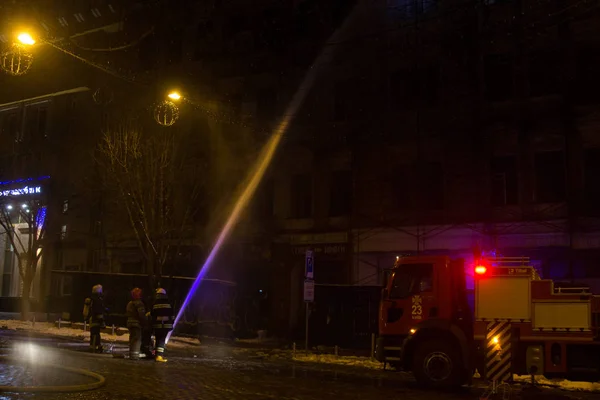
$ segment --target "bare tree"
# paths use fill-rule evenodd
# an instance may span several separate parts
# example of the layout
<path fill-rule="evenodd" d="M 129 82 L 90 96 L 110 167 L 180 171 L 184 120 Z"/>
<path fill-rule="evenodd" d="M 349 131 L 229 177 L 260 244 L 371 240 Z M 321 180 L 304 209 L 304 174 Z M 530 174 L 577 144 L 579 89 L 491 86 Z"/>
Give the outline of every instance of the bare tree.
<path fill-rule="evenodd" d="M 157 285 L 165 274 L 164 267 L 170 254 L 178 253 L 194 215 L 198 211 L 199 194 L 202 182 L 198 168 L 200 164 L 194 161 L 182 140 L 175 130 L 169 129 L 145 133 L 135 126 L 122 126 L 116 129 L 109 129 L 103 134 L 98 153 L 98 160 L 105 187 L 116 196 L 116 204 L 125 214 L 144 259 L 151 286 Z"/>
<path fill-rule="evenodd" d="M 0 200 L 0 226 L 7 237 L 16 254 L 19 275 L 22 283 L 21 294 L 22 301 L 21 308 L 21 318 L 26 320 L 30 310 L 30 298 L 32 286 L 42 255 L 44 237 L 46 232 L 45 225 L 46 207 L 41 199 L 34 193 L 30 193 L 29 188 L 3 191 Z"/>

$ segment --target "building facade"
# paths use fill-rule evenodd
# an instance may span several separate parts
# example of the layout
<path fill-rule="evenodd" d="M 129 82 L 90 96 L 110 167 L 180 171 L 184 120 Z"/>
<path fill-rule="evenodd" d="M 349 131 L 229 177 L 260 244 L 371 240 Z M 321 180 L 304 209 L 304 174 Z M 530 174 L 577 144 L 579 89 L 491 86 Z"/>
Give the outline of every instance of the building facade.
<path fill-rule="evenodd" d="M 308 247 L 316 250 L 316 281 L 318 285 L 377 285 L 398 254 L 442 253 L 471 259 L 477 250 L 509 256 L 529 256 L 544 276 L 598 284 L 599 240 L 597 218 L 599 173 L 596 104 L 600 101 L 595 66 L 595 16 L 570 3 L 494 2 L 472 4 L 390 0 L 346 2 L 264 1 L 250 7 L 238 2 L 188 2 L 165 13 L 171 18 L 141 40 L 135 51 L 118 57 L 119 65 L 152 82 L 151 97 L 177 87 L 188 100 L 176 125 L 201 140 L 193 145 L 208 149 L 207 175 L 213 178 L 204 220 L 197 223 L 204 248 L 217 233 L 259 150 L 298 89 L 309 90 L 254 200 L 231 241 L 221 264 L 230 268 L 229 278 L 244 282 L 250 291 L 269 290 L 272 329 L 282 332 L 299 327 L 303 320 L 303 254 Z M 315 59 L 319 74 L 310 89 L 301 84 Z M 80 45 L 99 46 L 107 37 L 82 38 Z M 202 262 L 202 252 L 198 252 L 189 267 Z M 87 247 L 87 270 L 95 265 Z M 142 22 L 123 28 L 144 31 Z"/>

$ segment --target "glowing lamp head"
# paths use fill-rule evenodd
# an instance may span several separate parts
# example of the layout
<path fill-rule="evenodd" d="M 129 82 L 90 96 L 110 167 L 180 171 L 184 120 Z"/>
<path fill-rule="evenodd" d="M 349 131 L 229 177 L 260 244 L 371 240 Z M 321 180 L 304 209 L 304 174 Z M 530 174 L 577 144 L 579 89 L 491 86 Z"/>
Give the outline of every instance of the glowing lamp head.
<path fill-rule="evenodd" d="M 181 95 L 177 92 L 174 91 L 174 92 L 169 93 L 168 96 L 169 99 L 174 100 L 176 101 L 181 99 Z"/>
<path fill-rule="evenodd" d="M 35 44 L 36 42 L 33 38 L 29 33 L 20 33 L 17 37 L 18 40 L 21 44 L 30 46 Z"/>
<path fill-rule="evenodd" d="M 499 342 L 499 338 L 500 337 L 497 336 L 493 337 L 492 342 L 494 344 L 498 344 Z"/>
<path fill-rule="evenodd" d="M 411 328 L 410 330 L 410 334 L 413 335 L 416 333 L 416 329 L 415 328 Z"/>
<path fill-rule="evenodd" d="M 484 275 L 487 271 L 487 267 L 483 265 L 477 265 L 475 268 L 475 273 L 478 275 Z"/>

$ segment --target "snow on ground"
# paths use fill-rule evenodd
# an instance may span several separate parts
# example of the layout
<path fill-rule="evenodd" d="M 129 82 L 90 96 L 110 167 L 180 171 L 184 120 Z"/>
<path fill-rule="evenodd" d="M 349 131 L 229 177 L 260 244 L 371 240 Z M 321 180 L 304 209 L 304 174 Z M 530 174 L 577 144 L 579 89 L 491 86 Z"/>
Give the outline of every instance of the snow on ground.
<path fill-rule="evenodd" d="M 0 329 L 16 330 L 35 333 L 40 335 L 44 335 L 81 340 L 89 340 L 90 335 L 89 330 L 85 331 L 81 329 L 61 326 L 60 330 L 54 323 L 36 322 L 34 325 L 31 321 L 13 320 L 0 320 Z M 180 348 L 184 348 L 192 346 L 197 346 L 201 343 L 197 338 L 179 337 L 173 336 L 169 342 L 169 347 Z M 128 343 L 129 339 L 129 334 L 114 335 L 103 333 L 102 337 L 105 342 Z"/>
<path fill-rule="evenodd" d="M 592 383 L 594 382 L 582 382 L 563 380 L 554 380 L 548 379 L 543 376 L 535 376 L 535 380 L 538 385 L 556 387 L 564 390 L 573 391 L 587 391 L 600 392 L 600 382 Z M 513 378 L 516 382 L 526 383 L 525 384 L 531 383 L 531 375 L 526 375 L 520 376 L 515 374 Z"/>
<path fill-rule="evenodd" d="M 372 369 L 383 369 L 383 364 L 375 360 L 366 357 L 346 356 L 339 356 L 328 354 L 297 354 L 292 358 L 297 361 L 304 362 L 320 363 L 341 365 L 362 367 Z"/>

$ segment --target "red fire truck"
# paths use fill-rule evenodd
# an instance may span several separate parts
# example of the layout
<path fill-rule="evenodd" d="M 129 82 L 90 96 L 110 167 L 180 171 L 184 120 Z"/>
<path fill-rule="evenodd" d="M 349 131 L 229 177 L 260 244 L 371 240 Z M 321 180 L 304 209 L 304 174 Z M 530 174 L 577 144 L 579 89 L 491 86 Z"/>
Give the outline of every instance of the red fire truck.
<path fill-rule="evenodd" d="M 488 380 L 497 382 L 510 381 L 512 374 L 561 375 L 584 372 L 600 373 L 600 296 L 593 295 L 588 288 L 558 288 L 552 280 L 541 279 L 527 258 L 510 258 L 479 260 L 472 266 L 475 283 L 473 311 L 469 304 L 464 261 L 442 256 L 398 257 L 382 292 L 379 315 L 379 334 L 376 351 L 378 360 L 406 371 L 411 371 L 419 383 L 430 386 L 456 386 L 470 383 L 475 371 Z"/>

